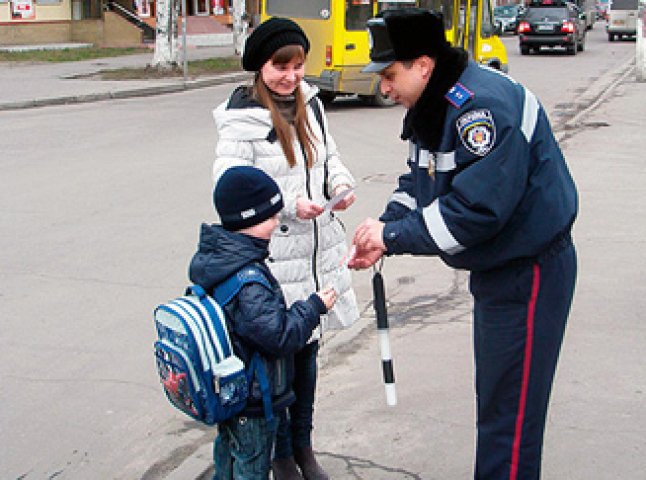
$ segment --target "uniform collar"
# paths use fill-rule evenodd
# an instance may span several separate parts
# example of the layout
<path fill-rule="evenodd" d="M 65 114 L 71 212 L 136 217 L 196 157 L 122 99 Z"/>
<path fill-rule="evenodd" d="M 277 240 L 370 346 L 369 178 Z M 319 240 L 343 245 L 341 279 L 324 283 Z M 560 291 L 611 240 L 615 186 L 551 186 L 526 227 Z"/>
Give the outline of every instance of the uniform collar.
<path fill-rule="evenodd" d="M 413 137 L 417 139 L 419 143 L 430 150 L 434 150 L 438 148 L 442 133 L 448 105 L 445 95 L 456 83 L 467 66 L 468 62 L 468 55 L 465 50 L 458 48 L 450 48 L 437 57 L 435 67 L 427 85 L 416 104 L 408 111 L 405 117 L 401 139 L 407 140 Z"/>

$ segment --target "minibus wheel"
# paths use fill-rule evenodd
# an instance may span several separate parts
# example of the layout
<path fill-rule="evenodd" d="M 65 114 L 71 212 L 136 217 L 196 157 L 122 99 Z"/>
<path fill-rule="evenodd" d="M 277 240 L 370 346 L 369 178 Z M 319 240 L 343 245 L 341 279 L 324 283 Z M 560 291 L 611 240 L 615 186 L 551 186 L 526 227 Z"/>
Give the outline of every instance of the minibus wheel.
<path fill-rule="evenodd" d="M 380 81 L 376 82 L 375 95 L 365 96 L 360 96 L 365 103 L 369 105 L 381 107 L 387 107 L 395 105 L 395 102 L 383 94 L 380 87 Z"/>
<path fill-rule="evenodd" d="M 319 90 L 318 95 L 319 99 L 323 102 L 324 105 L 328 105 L 331 104 L 336 97 L 336 93 L 329 91 L 325 91 Z"/>

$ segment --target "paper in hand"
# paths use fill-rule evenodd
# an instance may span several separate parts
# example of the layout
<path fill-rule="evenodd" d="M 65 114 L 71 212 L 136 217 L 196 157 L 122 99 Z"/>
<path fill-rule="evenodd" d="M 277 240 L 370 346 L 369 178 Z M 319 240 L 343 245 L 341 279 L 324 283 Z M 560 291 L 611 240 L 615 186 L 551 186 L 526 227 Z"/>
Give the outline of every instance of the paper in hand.
<path fill-rule="evenodd" d="M 356 252 L 357 250 L 356 245 L 352 244 L 350 248 L 347 255 L 343 260 L 341 264 L 342 267 L 348 268 L 348 263 L 356 256 Z"/>
<path fill-rule="evenodd" d="M 347 196 L 355 190 L 351 187 L 342 191 L 337 194 L 327 202 L 324 206 L 325 211 L 330 211 Z"/>

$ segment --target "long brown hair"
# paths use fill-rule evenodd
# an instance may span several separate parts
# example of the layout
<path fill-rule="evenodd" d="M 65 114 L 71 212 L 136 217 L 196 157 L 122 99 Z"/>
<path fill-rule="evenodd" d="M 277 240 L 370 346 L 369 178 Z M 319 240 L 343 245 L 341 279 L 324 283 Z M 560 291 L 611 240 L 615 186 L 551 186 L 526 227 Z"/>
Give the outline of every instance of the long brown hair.
<path fill-rule="evenodd" d="M 267 86 L 262 80 L 260 72 L 256 72 L 253 88 L 253 95 L 260 103 L 270 111 L 273 126 L 289 165 L 292 167 L 296 165 L 296 158 L 293 147 L 292 131 L 290 125 L 281 114 L 276 105 Z M 299 85 L 294 92 L 296 108 L 295 112 L 294 125 L 297 137 L 305 151 L 307 166 L 311 168 L 313 162 L 314 146 L 314 135 L 308 119 L 306 107 L 303 94 Z M 301 45 L 287 45 L 275 51 L 270 60 L 273 64 L 285 65 L 295 58 L 305 62 L 305 53 Z"/>

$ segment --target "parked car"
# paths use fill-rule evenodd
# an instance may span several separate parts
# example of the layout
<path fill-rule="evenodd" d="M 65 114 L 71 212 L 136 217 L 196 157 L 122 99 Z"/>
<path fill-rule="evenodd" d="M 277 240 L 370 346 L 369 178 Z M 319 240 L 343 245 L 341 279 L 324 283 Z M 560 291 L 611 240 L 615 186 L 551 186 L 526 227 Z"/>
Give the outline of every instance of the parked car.
<path fill-rule="evenodd" d="M 586 15 L 575 5 L 568 2 L 558 3 L 554 2 L 547 5 L 533 6 L 528 7 L 518 27 L 519 43 L 521 54 L 526 55 L 531 51 L 538 52 L 541 47 L 565 47 L 567 53 L 574 55 L 579 51 L 583 51 L 585 46 L 586 24 Z"/>
<path fill-rule="evenodd" d="M 518 5 L 509 4 L 511 5 L 505 5 L 494 7 L 493 13 L 494 17 L 494 23 L 500 26 L 500 33 L 510 32 L 515 34 L 516 32 L 518 22 L 518 18 L 520 14 L 520 9 Z"/>
<path fill-rule="evenodd" d="M 614 41 L 615 37 L 620 39 L 625 36 L 635 36 L 636 32 L 638 16 L 638 0 L 612 0 L 607 14 L 608 16 L 606 29 L 608 34 L 608 41 Z"/>

